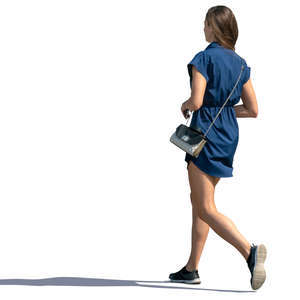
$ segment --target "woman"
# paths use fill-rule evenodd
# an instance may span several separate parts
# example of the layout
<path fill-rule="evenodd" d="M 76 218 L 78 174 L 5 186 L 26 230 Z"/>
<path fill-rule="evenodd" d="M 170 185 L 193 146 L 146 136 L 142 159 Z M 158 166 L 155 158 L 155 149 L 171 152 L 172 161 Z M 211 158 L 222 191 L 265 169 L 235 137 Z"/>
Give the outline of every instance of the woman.
<path fill-rule="evenodd" d="M 257 117 L 258 109 L 256 97 L 250 77 L 250 69 L 247 65 L 246 61 L 235 52 L 235 45 L 238 35 L 238 29 L 235 17 L 231 10 L 225 6 L 214 6 L 209 9 L 206 15 L 204 23 L 204 30 L 206 41 L 210 43 L 204 50 L 197 53 L 188 65 L 188 72 L 190 77 L 191 97 L 182 104 L 181 111 L 186 119 L 188 110 L 193 112 L 190 126 L 198 128 L 205 132 L 232 90 L 240 73 L 242 63 L 244 67 L 239 83 L 211 128 L 207 135 L 208 141 L 197 158 L 186 153 L 185 159 L 187 165 L 193 214 L 192 237 L 192 248 L 188 262 L 182 269 L 169 275 L 169 279 L 174 282 L 195 283 L 201 283 L 197 268 L 205 244 L 210 227 L 220 236 L 235 247 L 243 256 L 251 274 L 250 284 L 253 289 L 260 289 L 266 278 L 266 273 L 263 264 L 266 258 L 266 247 L 262 244 L 258 245 L 250 244 L 247 240 L 238 230 L 232 221 L 217 210 L 214 200 L 214 190 L 221 177 L 232 177 L 232 166 L 234 154 L 238 143 L 239 130 L 236 118 L 241 117 Z M 241 97 L 243 104 L 236 105 Z"/>

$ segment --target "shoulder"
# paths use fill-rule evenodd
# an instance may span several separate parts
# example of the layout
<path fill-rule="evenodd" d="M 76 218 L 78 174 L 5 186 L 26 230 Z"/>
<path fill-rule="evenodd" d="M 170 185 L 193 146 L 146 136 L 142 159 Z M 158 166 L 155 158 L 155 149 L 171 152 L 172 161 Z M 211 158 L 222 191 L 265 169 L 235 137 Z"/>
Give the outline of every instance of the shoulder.
<path fill-rule="evenodd" d="M 204 62 L 209 62 L 211 55 L 207 50 L 202 50 L 200 51 L 195 54 L 194 55 L 192 59 L 192 61 L 199 60 L 206 61 Z"/>
<path fill-rule="evenodd" d="M 202 50 L 194 54 L 194 55 L 191 60 L 188 64 L 189 69 L 192 65 L 198 66 L 202 66 L 200 67 L 207 69 L 212 61 L 211 56 L 206 50 Z"/>
<path fill-rule="evenodd" d="M 247 58 L 246 60 L 245 58 L 240 56 L 241 55 L 236 54 L 241 60 L 243 65 L 244 65 L 246 71 L 249 72 L 250 72 L 251 66 L 250 68 L 247 62 Z"/>
<path fill-rule="evenodd" d="M 250 78 L 251 68 L 248 64 L 246 59 L 245 58 L 241 56 L 236 53 L 236 56 L 241 60 L 242 64 L 244 67 L 244 69 L 243 74 L 241 79 L 242 83 L 242 84 L 246 83 L 249 79 Z"/>
<path fill-rule="evenodd" d="M 239 53 L 233 52 L 237 59 L 241 60 L 243 65 L 246 67 L 249 66 L 247 64 L 247 60 L 243 57 L 238 54 Z"/>
<path fill-rule="evenodd" d="M 208 69 L 209 61 L 209 57 L 207 56 L 205 51 L 198 51 L 193 57 L 191 61 L 187 65 L 190 78 L 192 78 L 192 67 L 194 66 L 198 72 L 200 72 L 205 78 L 207 82 L 209 79 L 209 73 Z"/>

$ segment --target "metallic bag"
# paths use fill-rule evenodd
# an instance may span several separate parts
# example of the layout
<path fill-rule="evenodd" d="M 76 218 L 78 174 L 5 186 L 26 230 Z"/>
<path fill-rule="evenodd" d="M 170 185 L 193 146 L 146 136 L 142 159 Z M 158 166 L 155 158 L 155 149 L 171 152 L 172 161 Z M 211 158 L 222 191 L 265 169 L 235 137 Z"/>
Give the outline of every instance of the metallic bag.
<path fill-rule="evenodd" d="M 200 152 L 203 148 L 207 140 L 206 136 L 211 127 L 224 107 L 231 96 L 239 81 L 242 74 L 243 68 L 244 70 L 244 65 L 242 64 L 240 73 L 235 85 L 224 103 L 213 120 L 205 133 L 198 129 L 191 127 L 186 126 L 188 125 L 181 124 L 177 127 L 175 132 L 170 136 L 170 141 L 178 147 L 187 153 L 197 158 Z M 187 124 L 190 117 L 191 117 L 192 113 L 191 111 L 187 110 L 188 115 Z"/>

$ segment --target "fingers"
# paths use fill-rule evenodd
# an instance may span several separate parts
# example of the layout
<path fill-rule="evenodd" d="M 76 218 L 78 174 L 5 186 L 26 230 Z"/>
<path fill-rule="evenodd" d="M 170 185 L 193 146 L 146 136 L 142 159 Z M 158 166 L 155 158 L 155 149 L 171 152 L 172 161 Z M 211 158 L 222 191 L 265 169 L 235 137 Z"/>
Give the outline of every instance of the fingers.
<path fill-rule="evenodd" d="M 186 119 L 190 117 L 190 111 L 188 109 L 184 111 L 184 116 Z"/>

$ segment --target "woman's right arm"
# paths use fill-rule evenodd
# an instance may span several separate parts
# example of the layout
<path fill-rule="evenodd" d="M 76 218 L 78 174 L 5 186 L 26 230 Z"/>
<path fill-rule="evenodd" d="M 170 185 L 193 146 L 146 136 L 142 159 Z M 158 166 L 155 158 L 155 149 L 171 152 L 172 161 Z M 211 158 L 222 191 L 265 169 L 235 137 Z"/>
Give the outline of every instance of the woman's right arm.
<path fill-rule="evenodd" d="M 251 117 L 256 118 L 258 114 L 258 106 L 256 97 L 254 89 L 250 78 L 243 86 L 241 97 L 243 104 L 233 106 L 236 114 L 236 117 Z"/>

